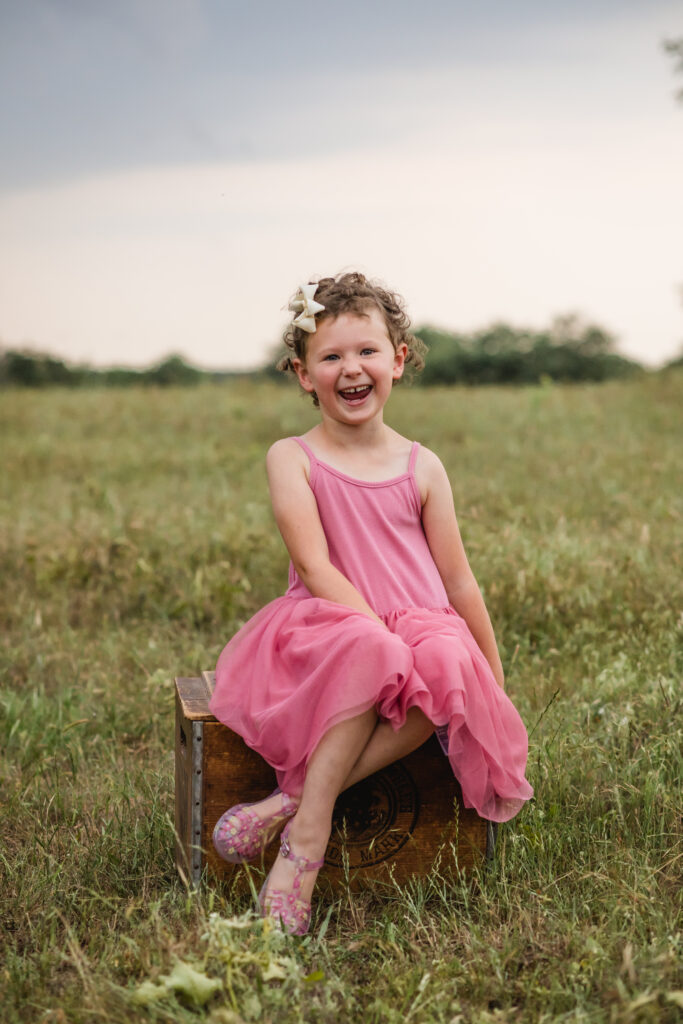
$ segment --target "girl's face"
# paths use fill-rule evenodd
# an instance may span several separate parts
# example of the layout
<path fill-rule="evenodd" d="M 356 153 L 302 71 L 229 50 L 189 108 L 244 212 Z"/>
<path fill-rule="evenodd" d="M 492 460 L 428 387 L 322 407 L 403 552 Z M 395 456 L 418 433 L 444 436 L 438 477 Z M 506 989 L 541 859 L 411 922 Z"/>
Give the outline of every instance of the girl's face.
<path fill-rule="evenodd" d="M 296 358 L 293 363 L 301 386 L 309 393 L 316 392 L 322 414 L 345 423 L 360 423 L 380 414 L 391 392 L 393 382 L 402 376 L 408 347 L 403 343 L 395 350 L 387 332 L 385 321 L 379 310 L 371 307 L 366 315 L 342 314 L 335 318 L 323 320 L 308 341 L 305 362 Z"/>

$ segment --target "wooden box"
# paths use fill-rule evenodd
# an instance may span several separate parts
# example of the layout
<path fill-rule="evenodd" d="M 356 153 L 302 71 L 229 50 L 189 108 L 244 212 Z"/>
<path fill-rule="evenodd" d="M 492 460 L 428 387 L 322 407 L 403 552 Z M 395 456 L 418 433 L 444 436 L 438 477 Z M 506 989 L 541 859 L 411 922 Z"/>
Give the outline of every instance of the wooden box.
<path fill-rule="evenodd" d="M 459 786 L 434 735 L 421 748 L 341 794 L 335 810 L 333 830 L 322 873 L 334 884 L 347 881 L 353 889 L 361 888 L 365 880 L 393 877 L 400 883 L 412 875 L 427 874 L 440 850 L 445 864 L 456 864 L 466 869 L 492 853 L 496 829 L 473 811 L 463 809 Z M 230 880 L 237 868 L 217 857 L 211 839 L 216 821 L 225 810 L 236 803 L 257 801 L 272 791 L 276 784 L 275 773 L 241 738 L 216 720 L 207 709 L 213 686 L 213 673 L 205 673 L 201 678 L 176 678 L 175 797 L 176 861 L 181 876 L 196 887 L 205 871 L 212 880 Z M 279 849 L 275 840 L 266 852 L 263 864 L 267 867 Z"/>

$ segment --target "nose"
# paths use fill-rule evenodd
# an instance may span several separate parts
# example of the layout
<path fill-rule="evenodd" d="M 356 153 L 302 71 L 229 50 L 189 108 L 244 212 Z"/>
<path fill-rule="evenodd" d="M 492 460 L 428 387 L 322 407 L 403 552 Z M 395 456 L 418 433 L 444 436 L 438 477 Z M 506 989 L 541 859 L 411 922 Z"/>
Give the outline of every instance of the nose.
<path fill-rule="evenodd" d="M 343 365 L 343 371 L 345 376 L 354 377 L 359 375 L 362 371 L 360 360 L 356 354 L 350 354 L 345 357 Z"/>

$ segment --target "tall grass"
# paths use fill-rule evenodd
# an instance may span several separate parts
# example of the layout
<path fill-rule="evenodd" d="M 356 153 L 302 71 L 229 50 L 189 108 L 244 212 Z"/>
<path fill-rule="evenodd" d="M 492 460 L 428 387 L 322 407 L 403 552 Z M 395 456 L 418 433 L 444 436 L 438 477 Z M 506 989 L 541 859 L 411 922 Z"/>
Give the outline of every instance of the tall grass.
<path fill-rule="evenodd" d="M 172 676 L 211 668 L 224 641 L 260 606 L 283 591 L 287 558 L 269 512 L 262 459 L 271 440 L 312 426 L 316 413 L 291 389 L 243 382 L 195 390 L 5 393 L 0 404 L 0 561 L 0 647 L 2 946 L 0 1016 L 9 1022 L 248 1021 L 480 1022 L 487 1021 L 675 1021 L 681 1014 L 681 780 L 683 776 L 681 674 L 681 477 L 683 377 L 673 376 L 574 388 L 404 390 L 393 397 L 387 419 L 401 431 L 437 450 L 450 473 L 466 545 L 497 628 L 510 691 L 531 731 L 529 772 L 537 799 L 500 833 L 495 862 L 472 877 L 453 876 L 440 868 L 405 887 L 381 884 L 361 895 L 321 891 L 313 932 L 302 941 L 281 935 L 252 915 L 248 897 L 228 891 L 186 892 L 173 866 Z"/>

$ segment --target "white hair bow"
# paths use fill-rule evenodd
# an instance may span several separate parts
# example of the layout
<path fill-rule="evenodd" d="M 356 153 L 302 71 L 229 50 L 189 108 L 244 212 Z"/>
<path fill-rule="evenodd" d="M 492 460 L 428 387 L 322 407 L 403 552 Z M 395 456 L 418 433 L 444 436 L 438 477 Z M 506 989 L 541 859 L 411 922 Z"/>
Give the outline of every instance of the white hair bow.
<path fill-rule="evenodd" d="M 305 284 L 300 286 L 294 298 L 290 301 L 288 309 L 299 314 L 293 321 L 294 325 L 309 333 L 315 333 L 316 327 L 315 314 L 325 309 L 323 305 L 313 299 L 318 284 Z"/>

